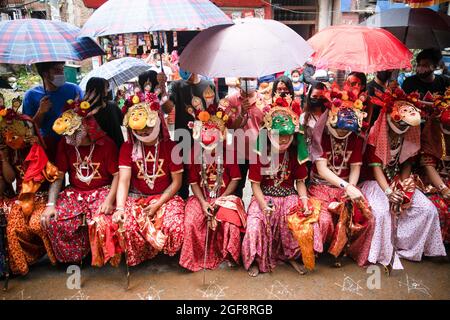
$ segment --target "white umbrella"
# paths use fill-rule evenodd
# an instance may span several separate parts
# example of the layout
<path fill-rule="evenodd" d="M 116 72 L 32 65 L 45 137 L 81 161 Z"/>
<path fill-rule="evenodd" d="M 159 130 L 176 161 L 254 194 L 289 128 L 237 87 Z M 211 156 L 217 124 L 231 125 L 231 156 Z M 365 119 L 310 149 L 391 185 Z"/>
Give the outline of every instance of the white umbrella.
<path fill-rule="evenodd" d="M 299 35 L 289 27 L 274 20 L 255 19 L 244 19 L 230 26 L 215 26 L 201 32 L 187 45 L 180 57 L 180 66 L 185 70 L 210 77 L 259 77 L 296 68 L 302 66 L 313 52 L 311 46 Z"/>
<path fill-rule="evenodd" d="M 103 78 L 109 81 L 110 88 L 113 89 L 144 72 L 150 69 L 150 66 L 142 60 L 140 59 L 130 57 L 120 58 L 104 64 L 88 73 L 82 80 L 79 85 L 84 92 L 86 89 L 86 84 L 90 78 L 95 77 Z"/>

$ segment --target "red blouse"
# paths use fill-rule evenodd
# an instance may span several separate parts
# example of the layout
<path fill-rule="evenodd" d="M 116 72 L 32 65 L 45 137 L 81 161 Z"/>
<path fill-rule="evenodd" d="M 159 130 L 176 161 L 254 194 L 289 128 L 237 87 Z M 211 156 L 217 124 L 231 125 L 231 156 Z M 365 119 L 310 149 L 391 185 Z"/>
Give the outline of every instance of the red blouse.
<path fill-rule="evenodd" d="M 147 175 L 153 175 L 153 168 L 155 167 L 155 171 L 156 177 L 154 181 L 153 189 L 151 189 L 144 179 L 145 168 L 143 159 L 133 161 L 132 158 L 133 145 L 130 141 L 126 142 L 121 146 L 119 158 L 119 168 L 131 168 L 132 172 L 131 177 L 131 189 L 146 195 L 162 194 L 169 186 L 172 182 L 171 173 L 178 173 L 183 172 L 183 163 L 175 164 L 171 156 L 171 151 L 177 144 L 171 140 L 159 141 L 157 159 L 155 160 L 155 146 L 144 146 L 145 159 L 147 170 Z M 154 164 L 156 160 L 158 162 L 156 166 Z"/>
<path fill-rule="evenodd" d="M 268 170 L 270 167 L 270 163 L 266 164 L 262 164 L 262 160 L 258 155 L 256 164 L 250 164 L 249 169 L 249 180 L 252 182 L 256 182 L 261 183 L 261 186 L 275 186 L 275 179 L 281 179 L 281 168 L 283 164 L 284 154 L 278 154 L 278 173 L 272 176 Z M 302 180 L 306 179 L 308 174 L 306 164 L 299 164 L 296 153 L 292 148 L 289 152 L 288 157 L 286 174 L 280 184 L 280 187 L 289 188 L 294 187 L 295 180 Z"/>
<path fill-rule="evenodd" d="M 320 159 L 326 159 L 328 167 L 331 171 L 344 180 L 348 180 L 350 173 L 350 164 L 362 164 L 362 157 L 363 139 L 353 133 L 346 139 L 336 139 L 324 129 L 321 145 L 323 150 L 323 153 Z M 315 175 L 318 175 L 318 171 L 316 165 L 314 164 L 311 169 Z"/>
<path fill-rule="evenodd" d="M 231 163 L 227 163 L 226 152 L 224 151 L 222 182 L 218 195 L 219 196 L 224 193 L 227 187 L 232 180 L 240 180 L 241 178 L 240 170 L 239 166 L 236 162 L 236 156 Z M 191 163 L 189 166 L 189 184 L 197 184 L 200 186 L 202 178 L 202 165 L 199 163 L 195 163 L 194 148 L 191 154 Z M 217 178 L 217 163 L 207 164 L 206 174 L 207 178 L 207 183 L 212 190 Z M 204 192 L 203 187 L 202 190 Z"/>
<path fill-rule="evenodd" d="M 97 141 L 93 150 L 91 160 L 86 170 L 77 159 L 76 148 L 66 143 L 66 139 L 62 138 L 59 142 L 55 162 L 55 164 L 61 172 L 68 172 L 70 185 L 76 189 L 86 191 L 97 189 L 111 184 L 113 179 L 113 175 L 118 173 L 118 150 L 116 145 L 112 139 L 106 136 Z M 87 146 L 80 146 L 78 149 L 82 161 L 87 159 L 91 150 L 91 145 Z M 94 172 L 93 177 L 89 184 L 78 179 L 76 172 L 78 168 L 84 176 Z"/>

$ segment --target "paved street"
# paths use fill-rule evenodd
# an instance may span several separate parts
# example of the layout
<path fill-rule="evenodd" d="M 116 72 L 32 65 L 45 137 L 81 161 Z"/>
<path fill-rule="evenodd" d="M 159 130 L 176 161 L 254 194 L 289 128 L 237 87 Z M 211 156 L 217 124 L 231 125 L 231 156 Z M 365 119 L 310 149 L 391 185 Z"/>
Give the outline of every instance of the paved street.
<path fill-rule="evenodd" d="M 376 289 L 377 281 L 370 281 L 375 278 L 364 269 L 357 267 L 353 261 L 346 259 L 341 270 L 330 267 L 332 259 L 321 258 L 314 272 L 301 277 L 289 265 L 279 265 L 272 274 L 263 274 L 255 278 L 250 278 L 242 267 L 231 269 L 225 265 L 215 271 L 207 271 L 206 275 L 207 285 L 202 286 L 203 272 L 191 273 L 178 266 L 176 258 L 161 256 L 131 269 L 131 284 L 129 290 L 126 290 L 125 266 L 121 265 L 118 269 L 109 266 L 102 269 L 83 267 L 81 274 L 81 288 L 67 289 L 67 282 L 71 283 L 65 267 L 51 267 L 47 261 L 42 261 L 25 277 L 14 278 L 10 282 L 9 292 L 0 294 L 0 299 L 143 299 L 250 299 L 381 299 L 450 299 L 450 264 L 425 261 L 418 263 L 404 262 L 405 270 L 388 277 L 380 270 L 380 288 Z"/>
<path fill-rule="evenodd" d="M 387 277 L 381 268 L 367 269 L 360 268 L 352 260 L 345 258 L 341 270 L 330 267 L 333 261 L 328 254 L 319 259 L 315 272 L 302 276 L 298 275 L 289 265 L 279 265 L 272 274 L 262 274 L 255 278 L 250 278 L 242 267 L 230 268 L 224 263 L 218 270 L 206 271 L 206 285 L 202 286 L 203 272 L 191 273 L 178 266 L 178 257 L 160 256 L 153 260 L 131 268 L 131 282 L 129 290 L 126 290 L 126 269 L 123 263 L 118 269 L 108 266 L 102 269 L 84 266 L 81 272 L 81 288 L 68 289 L 67 283 L 72 284 L 70 274 L 66 274 L 67 266 L 52 267 L 46 259 L 35 265 L 27 276 L 10 280 L 10 291 L 0 293 L 0 299 L 214 299 L 369 299 L 450 299 L 450 264 L 426 259 L 420 263 L 404 262 L 405 270 Z M 249 186 L 247 186 L 244 199 L 247 207 L 249 201 Z M 380 276 L 378 284 L 376 278 L 378 270 Z"/>

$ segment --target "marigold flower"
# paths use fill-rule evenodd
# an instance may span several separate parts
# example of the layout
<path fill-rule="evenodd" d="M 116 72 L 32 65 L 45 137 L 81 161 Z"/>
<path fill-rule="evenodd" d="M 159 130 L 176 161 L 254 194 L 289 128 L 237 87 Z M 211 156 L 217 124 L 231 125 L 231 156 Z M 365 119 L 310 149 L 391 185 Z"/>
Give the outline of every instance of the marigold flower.
<path fill-rule="evenodd" d="M 210 114 L 206 111 L 201 111 L 198 116 L 198 119 L 203 122 L 207 122 L 210 118 Z"/>
<path fill-rule="evenodd" d="M 135 95 L 136 96 L 133 96 L 132 100 L 133 104 L 137 104 L 141 101 L 140 100 L 139 96 Z"/>
<path fill-rule="evenodd" d="M 90 108 L 90 106 L 89 102 L 85 101 L 84 101 L 80 104 L 80 108 L 83 110 L 86 110 Z"/>
<path fill-rule="evenodd" d="M 355 100 L 354 105 L 354 107 L 358 109 L 362 109 L 363 107 L 363 103 L 360 99 L 356 99 L 358 100 Z"/>

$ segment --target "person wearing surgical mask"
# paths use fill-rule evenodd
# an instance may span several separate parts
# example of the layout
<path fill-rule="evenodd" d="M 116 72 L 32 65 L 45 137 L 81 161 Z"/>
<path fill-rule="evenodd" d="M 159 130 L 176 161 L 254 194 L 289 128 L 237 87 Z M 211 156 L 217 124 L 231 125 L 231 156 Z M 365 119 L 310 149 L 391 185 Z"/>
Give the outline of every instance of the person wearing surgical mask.
<path fill-rule="evenodd" d="M 292 82 L 290 78 L 285 76 L 281 76 L 274 81 L 273 86 L 272 97 L 276 95 L 274 94 L 278 94 L 283 98 L 289 95 L 293 98 L 295 96 Z"/>
<path fill-rule="evenodd" d="M 239 197 L 242 197 L 244 186 L 245 188 L 247 174 L 249 169 L 250 158 L 250 152 L 254 152 L 252 146 L 254 146 L 264 117 L 263 109 L 265 105 L 264 98 L 265 97 L 258 92 L 258 83 L 256 78 L 240 78 L 239 83 L 238 92 L 227 96 L 225 99 L 230 109 L 235 109 L 234 116 L 232 119 L 235 120 L 229 128 L 242 131 L 240 133 L 245 134 L 245 144 L 244 148 L 237 148 L 240 172 L 242 177 L 234 194 Z"/>
<path fill-rule="evenodd" d="M 317 82 L 312 85 L 310 90 L 308 93 L 306 101 L 306 105 L 303 111 L 304 111 L 300 116 L 300 124 L 304 126 L 306 141 L 308 145 L 308 150 L 311 147 L 312 135 L 313 130 L 318 120 L 325 111 L 329 102 L 328 98 L 326 96 L 327 88 L 325 84 L 320 82 Z"/>
<path fill-rule="evenodd" d="M 417 56 L 416 60 L 417 64 L 416 69 L 416 74 L 405 79 L 403 83 L 402 88 L 406 93 L 410 93 L 416 91 L 420 93 L 422 97 L 428 92 L 440 94 L 442 95 L 450 84 L 449 78 L 442 75 L 436 75 L 434 72 L 438 67 L 442 59 L 442 54 L 439 49 L 430 48 L 421 51 Z"/>
<path fill-rule="evenodd" d="M 369 97 L 374 97 L 377 90 L 383 93 L 387 90 L 389 83 L 393 76 L 394 70 L 385 70 L 376 72 L 374 79 L 367 84 L 367 89 Z M 370 128 L 378 118 L 380 112 L 380 108 L 374 104 L 370 104 L 368 110 L 367 109 L 368 115 L 368 121 L 370 124 Z"/>
<path fill-rule="evenodd" d="M 75 84 L 66 82 L 64 74 L 64 62 L 46 62 L 34 64 L 38 73 L 42 79 L 43 83 L 27 91 L 24 96 L 23 107 L 23 113 L 31 117 L 38 127 L 47 147 L 50 160 L 54 160 L 57 144 L 60 138 L 52 129 L 53 124 L 62 113 L 64 106 L 68 100 L 74 100 L 83 97 L 83 93 L 79 86 Z"/>
<path fill-rule="evenodd" d="M 300 80 L 300 72 L 296 69 L 291 72 L 291 78 L 294 90 L 295 99 L 300 103 L 301 97 L 303 94 L 304 85 Z"/>

